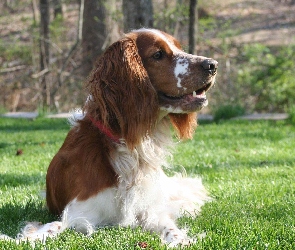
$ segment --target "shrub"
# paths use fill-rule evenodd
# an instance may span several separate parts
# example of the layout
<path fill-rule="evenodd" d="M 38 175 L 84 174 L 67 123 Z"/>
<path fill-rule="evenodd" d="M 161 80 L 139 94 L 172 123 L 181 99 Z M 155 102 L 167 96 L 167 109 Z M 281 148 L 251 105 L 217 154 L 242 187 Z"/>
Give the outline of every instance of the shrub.
<path fill-rule="evenodd" d="M 255 102 L 254 110 L 258 111 L 285 112 L 295 103 L 295 82 L 294 78 L 295 72 L 295 46 L 283 47 L 279 48 L 277 52 L 262 44 L 253 44 L 243 46 L 243 55 L 244 63 L 239 70 L 237 80 L 239 84 L 249 87 L 249 93 Z"/>
<path fill-rule="evenodd" d="M 230 119 L 234 117 L 240 116 L 245 114 L 245 110 L 242 106 L 238 105 L 233 105 L 227 104 L 229 105 L 223 105 L 218 107 L 214 112 L 213 118 L 215 122 L 219 122 L 221 120 L 226 120 Z"/>
<path fill-rule="evenodd" d="M 289 124 L 295 125 L 295 107 L 290 107 L 288 111 L 288 116 L 289 114 L 287 121 Z"/>
<path fill-rule="evenodd" d="M 23 64 L 24 63 L 30 63 L 31 61 L 32 55 L 31 57 L 32 52 L 31 48 L 25 45 L 26 44 L 12 43 L 8 44 L 4 42 L 0 38 L 0 53 L 1 55 L 4 59 L 6 61 L 21 60 Z"/>

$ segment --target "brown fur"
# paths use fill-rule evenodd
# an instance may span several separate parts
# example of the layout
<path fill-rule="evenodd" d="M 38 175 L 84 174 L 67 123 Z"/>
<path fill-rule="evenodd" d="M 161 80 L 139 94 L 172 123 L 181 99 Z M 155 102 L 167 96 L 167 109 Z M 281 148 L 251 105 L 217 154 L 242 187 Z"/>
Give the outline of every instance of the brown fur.
<path fill-rule="evenodd" d="M 76 197 L 80 200 L 84 200 L 109 187 L 114 185 L 117 181 L 117 177 L 109 161 L 109 154 L 114 149 L 106 137 L 101 136 L 100 131 L 91 124 L 90 121 L 80 121 L 80 125 L 79 128 L 74 127 L 67 136 L 64 143 L 51 162 L 47 173 L 46 180 L 47 187 L 46 192 L 47 205 L 52 213 L 57 214 L 61 214 L 64 208 L 70 201 Z"/>
<path fill-rule="evenodd" d="M 152 129 L 158 116 L 158 108 L 159 108 L 156 91 L 151 83 L 147 73 L 138 54 L 137 47 L 133 39 L 125 38 L 111 45 L 104 54 L 98 61 L 95 68 L 91 74 L 86 86 L 93 99 L 86 104 L 84 111 L 95 119 L 101 121 L 104 126 L 111 129 L 117 135 L 124 138 L 130 150 L 142 140 Z"/>
<path fill-rule="evenodd" d="M 169 114 L 169 116 L 173 126 L 176 130 L 180 139 L 192 139 L 196 128 L 197 126 L 197 116 L 195 112 L 194 113 L 184 114 Z"/>

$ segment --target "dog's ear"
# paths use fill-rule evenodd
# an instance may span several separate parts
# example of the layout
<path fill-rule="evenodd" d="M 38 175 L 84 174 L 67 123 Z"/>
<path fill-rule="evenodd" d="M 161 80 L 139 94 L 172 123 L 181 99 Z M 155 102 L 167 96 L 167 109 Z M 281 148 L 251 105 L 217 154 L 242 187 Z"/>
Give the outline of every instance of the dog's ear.
<path fill-rule="evenodd" d="M 100 121 L 105 127 L 110 129 L 118 136 L 122 138 L 126 141 L 127 146 L 131 149 L 143 139 L 151 130 L 156 121 L 158 114 L 158 103 L 157 94 L 149 79 L 147 72 L 143 66 L 135 41 L 130 38 L 123 38 L 110 46 L 97 62 L 86 84 L 86 88 L 88 89 L 90 96 L 84 107 L 84 111 L 95 119 Z"/>
<path fill-rule="evenodd" d="M 173 126 L 176 130 L 180 139 L 192 139 L 194 134 L 194 132 L 197 126 L 197 117 L 196 113 L 190 113 L 188 114 L 169 114 L 170 119 L 173 125 Z"/>

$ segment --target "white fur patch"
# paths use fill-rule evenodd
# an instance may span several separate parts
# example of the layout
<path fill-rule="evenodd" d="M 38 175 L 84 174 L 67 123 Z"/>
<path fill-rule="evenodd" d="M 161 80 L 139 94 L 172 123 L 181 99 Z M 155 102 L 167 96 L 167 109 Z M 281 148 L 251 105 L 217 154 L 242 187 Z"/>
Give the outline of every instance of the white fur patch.
<path fill-rule="evenodd" d="M 169 106 L 165 106 L 160 108 L 162 111 L 166 111 L 168 113 L 180 113 L 178 114 L 184 113 L 183 109 L 179 107 L 174 107 L 170 105 Z"/>
<path fill-rule="evenodd" d="M 197 215 L 205 201 L 210 200 L 200 178 L 168 177 L 161 171 L 153 171 L 149 174 L 143 176 L 139 184 L 131 187 L 126 187 L 124 182 L 119 183 L 119 187 L 109 188 L 84 201 L 78 201 L 75 199 L 69 203 L 64 211 L 62 219 L 63 228 L 73 228 L 77 231 L 87 234 L 92 234 L 97 227 L 109 225 L 117 225 L 134 227 L 139 226 L 143 228 L 160 234 L 164 242 L 174 246 L 188 242 L 188 238 L 183 230 L 178 229 L 174 221 L 183 214 L 182 212 L 187 211 L 191 216 Z"/>
<path fill-rule="evenodd" d="M 78 125 L 76 121 L 83 120 L 86 114 L 84 113 L 83 113 L 82 109 L 78 108 L 77 108 L 72 111 L 71 112 L 72 115 L 68 120 L 71 126 L 74 127 Z M 88 95 L 86 99 L 85 104 L 91 101 L 93 101 L 93 97 L 90 93 L 90 95 Z"/>
<path fill-rule="evenodd" d="M 81 232 L 85 234 L 92 234 L 97 226 L 115 225 L 119 223 L 121 219 L 120 212 L 117 199 L 115 199 L 116 195 L 116 188 L 109 188 L 99 193 L 95 196 L 91 197 L 84 201 L 79 201 L 76 199 L 72 200 L 66 207 L 63 213 L 62 218 L 62 222 L 65 228 L 73 228 L 77 231 Z"/>
<path fill-rule="evenodd" d="M 183 86 L 181 84 L 181 76 L 183 76 L 187 74 L 188 72 L 189 61 L 186 59 L 180 58 L 176 60 L 176 66 L 175 64 L 174 74 L 177 79 L 177 86 L 178 88 L 182 88 Z"/>
<path fill-rule="evenodd" d="M 177 79 L 177 87 L 180 88 L 184 88 L 184 89 L 186 88 L 181 85 L 181 76 L 187 74 L 188 72 L 189 60 L 181 58 L 176 59 L 176 63 L 174 71 L 175 78 Z M 163 40 L 164 40 L 171 50 L 173 52 L 174 56 L 180 55 L 184 52 L 178 48 L 169 40 L 168 40 L 166 36 L 158 30 L 152 29 L 147 29 L 143 28 L 136 31 L 136 32 L 145 31 L 151 32 L 159 37 Z"/>
<path fill-rule="evenodd" d="M 175 55 L 176 54 L 180 52 L 183 53 L 183 51 L 176 47 L 172 42 L 168 40 L 166 36 L 158 30 L 154 29 L 150 29 L 142 28 L 140 29 L 132 31 L 135 32 L 150 32 L 154 34 L 159 37 L 166 42 L 166 43 Z"/>
<path fill-rule="evenodd" d="M 75 109 L 71 112 L 72 114 L 72 115 L 69 119 L 68 117 L 68 121 L 72 127 L 74 127 L 78 125 L 77 121 L 82 120 L 85 116 L 85 115 L 81 109 Z"/>

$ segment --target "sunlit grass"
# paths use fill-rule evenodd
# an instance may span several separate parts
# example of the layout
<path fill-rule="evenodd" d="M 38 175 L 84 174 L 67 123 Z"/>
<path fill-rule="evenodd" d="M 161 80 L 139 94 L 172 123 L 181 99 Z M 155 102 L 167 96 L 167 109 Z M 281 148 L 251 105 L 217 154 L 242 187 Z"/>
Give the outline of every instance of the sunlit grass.
<path fill-rule="evenodd" d="M 195 242 L 189 249 L 295 249 L 295 215 L 294 211 L 295 203 L 295 127 L 284 122 L 257 121 L 253 122 L 232 120 L 218 124 L 212 123 L 199 125 L 194 141 L 187 141 L 179 144 L 174 154 L 173 169 L 178 170 L 186 169 L 187 175 L 192 176 L 198 175 L 202 177 L 205 185 L 210 192 L 214 200 L 204 206 L 201 215 L 194 219 L 189 216 L 182 217 L 179 221 L 180 226 L 188 229 L 189 236 L 197 239 L 199 234 L 205 233 L 206 237 Z M 44 223 L 57 219 L 46 211 L 44 199 L 40 195 L 40 191 L 44 190 L 46 172 L 50 161 L 63 142 L 69 128 L 66 120 L 38 119 L 34 121 L 26 120 L 17 120 L 0 118 L 0 233 L 15 237 L 26 221 L 40 221 Z M 160 242 L 158 237 L 143 231 L 139 228 L 134 230 L 127 228 L 116 227 L 100 229 L 90 237 L 68 230 L 60 235 L 57 239 L 49 239 L 46 243 L 46 249 L 140 249 L 137 244 L 141 242 L 146 242 L 149 249 L 167 249 Z M 0 242 L 0 249 L 32 249 L 31 245 L 25 242 L 20 245 L 8 241 Z M 35 249 L 45 249 L 41 243 L 36 243 Z M 21 155 L 16 155 L 18 150 L 22 151 Z"/>

